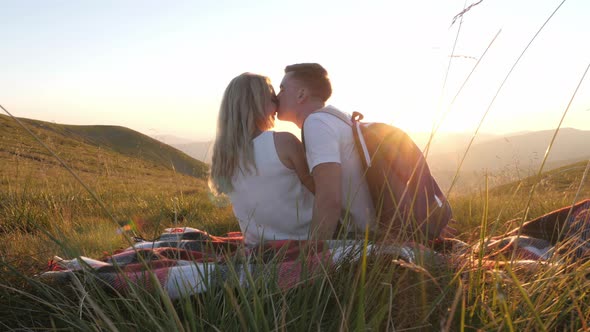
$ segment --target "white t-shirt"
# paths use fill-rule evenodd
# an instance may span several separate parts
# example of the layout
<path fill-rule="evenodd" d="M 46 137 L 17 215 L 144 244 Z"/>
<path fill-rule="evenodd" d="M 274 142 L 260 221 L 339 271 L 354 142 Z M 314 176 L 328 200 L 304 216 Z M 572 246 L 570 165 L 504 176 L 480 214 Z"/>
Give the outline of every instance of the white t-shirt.
<path fill-rule="evenodd" d="M 241 170 L 236 171 L 232 180 L 234 191 L 229 194 L 234 213 L 238 220 L 246 245 L 253 246 L 259 244 L 261 240 L 277 240 L 290 239 L 303 240 L 308 238 L 313 208 L 313 195 L 300 181 L 294 170 L 288 169 L 280 160 L 276 151 L 273 131 L 265 131 L 253 140 L 254 160 L 257 167 L 257 172 L 252 168 L 252 174 L 244 174 Z"/>
<path fill-rule="evenodd" d="M 375 230 L 375 212 L 366 180 L 362 176 L 363 172 L 360 158 L 356 149 L 351 126 L 334 115 L 318 110 L 308 116 L 304 123 L 304 130 L 306 154 L 310 170 L 319 164 L 331 162 L 340 163 L 342 172 L 342 211 L 341 215 L 344 221 L 349 211 L 350 223 L 355 226 L 357 231 L 364 231 L 368 223 L 370 230 Z M 332 106 L 325 106 L 329 108 L 341 112 Z"/>

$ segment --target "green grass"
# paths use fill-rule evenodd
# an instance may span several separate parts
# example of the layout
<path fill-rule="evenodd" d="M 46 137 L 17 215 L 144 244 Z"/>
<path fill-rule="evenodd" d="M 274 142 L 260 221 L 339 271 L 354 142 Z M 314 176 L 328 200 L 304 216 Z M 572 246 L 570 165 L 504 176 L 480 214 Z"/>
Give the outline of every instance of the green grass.
<path fill-rule="evenodd" d="M 204 179 L 186 175 L 145 159 L 78 141 L 74 138 L 45 129 L 31 129 L 52 148 L 96 195 L 105 206 L 107 211 L 46 151 L 13 121 L 3 116 L 0 121 L 4 121 L 0 149 L 0 241 L 0 253 L 4 261 L 13 262 L 29 275 L 40 271 L 53 254 L 64 254 L 62 245 L 50 240 L 46 234 L 51 234 L 76 254 L 81 254 L 93 257 L 128 245 L 124 238 L 116 234 L 119 223 L 132 219 L 142 225 L 141 235 L 147 238 L 154 238 L 165 228 L 176 222 L 209 229 L 213 232 L 225 232 L 236 227 L 230 207 L 211 197 Z M 58 129 L 62 126 L 50 124 Z"/>

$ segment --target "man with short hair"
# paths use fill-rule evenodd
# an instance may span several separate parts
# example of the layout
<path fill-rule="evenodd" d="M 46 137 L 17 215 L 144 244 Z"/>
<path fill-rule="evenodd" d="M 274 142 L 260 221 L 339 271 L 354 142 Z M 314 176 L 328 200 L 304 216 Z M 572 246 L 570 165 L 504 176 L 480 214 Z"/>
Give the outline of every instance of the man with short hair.
<path fill-rule="evenodd" d="M 326 104 L 332 92 L 330 81 L 326 71 L 321 65 L 314 63 L 303 63 L 287 66 L 277 97 L 279 101 L 278 119 L 292 122 L 302 129 L 302 139 L 305 145 L 307 159 L 315 185 L 315 198 L 313 211 L 312 236 L 317 239 L 333 239 L 340 218 L 347 227 L 346 231 L 364 232 L 367 227 L 371 231 L 375 230 L 375 212 L 368 187 L 363 175 L 362 165 L 358 154 L 350 125 L 326 111 L 341 112 L 334 107 Z"/>

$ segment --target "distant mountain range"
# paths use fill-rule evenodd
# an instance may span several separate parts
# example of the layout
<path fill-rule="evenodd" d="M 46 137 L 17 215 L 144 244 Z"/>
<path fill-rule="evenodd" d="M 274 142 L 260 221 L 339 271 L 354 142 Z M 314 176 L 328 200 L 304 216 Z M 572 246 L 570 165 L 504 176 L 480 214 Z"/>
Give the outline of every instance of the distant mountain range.
<path fill-rule="evenodd" d="M 462 167 L 466 170 L 488 170 L 493 171 L 513 167 L 524 169 L 540 165 L 555 133 L 553 130 L 545 130 L 501 137 L 487 140 L 473 145 L 467 153 Z M 546 161 L 552 163 L 563 161 L 576 161 L 590 157 L 590 131 L 585 131 L 569 128 L 564 128 L 559 131 Z M 467 143 L 460 143 L 451 148 L 447 148 L 451 151 L 440 153 L 434 148 L 429 157 L 434 168 L 446 170 L 456 169 L 467 148 Z"/>
<path fill-rule="evenodd" d="M 426 146 L 430 141 L 430 145 L 428 155 L 448 153 L 453 152 L 457 152 L 461 149 L 464 149 L 469 143 L 473 135 L 468 133 L 447 133 L 443 132 L 441 133 L 437 133 L 431 141 L 431 133 L 409 133 L 415 143 L 425 151 Z M 478 144 L 501 138 L 502 136 L 496 134 L 484 133 L 479 133 L 475 138 L 473 144 Z"/>
<path fill-rule="evenodd" d="M 496 135 L 487 133 L 479 134 L 475 139 L 467 154 L 462 166 L 458 182 L 460 186 L 472 186 L 474 182 L 480 181 L 485 174 L 489 175 L 492 184 L 502 184 L 529 176 L 537 172 L 546 151 L 554 134 L 554 130 L 544 130 L 545 131 L 524 132 L 502 135 Z M 428 153 L 428 161 L 433 172 L 443 187 L 447 188 L 454 177 L 460 162 L 472 138 L 472 134 L 452 133 L 454 134 L 442 133 L 436 135 L 432 141 Z M 569 128 L 562 128 L 559 132 L 543 169 L 548 170 L 579 161 L 590 159 L 590 131 L 586 131 Z M 212 141 L 171 144 L 176 148 L 197 159 L 207 163 L 211 163 Z M 424 149 L 429 141 L 429 133 L 411 134 L 417 145 Z"/>
<path fill-rule="evenodd" d="M 204 142 L 195 142 L 187 143 L 173 144 L 174 147 L 184 152 L 190 156 L 196 159 L 204 162 L 211 165 L 212 157 L 213 141 L 206 141 Z"/>
<path fill-rule="evenodd" d="M 555 131 L 551 130 L 544 130 L 494 138 L 490 137 L 472 145 L 470 149 L 465 153 L 469 141 L 459 142 L 453 146 L 447 146 L 445 152 L 438 153 L 435 145 L 428 157 L 429 163 L 433 172 L 445 188 L 450 184 L 464 155 L 465 156 L 459 177 L 459 184 L 465 187 L 471 187 L 474 182 L 482 182 L 481 179 L 487 174 L 491 185 L 501 184 L 520 179 L 537 173 L 540 167 Z M 569 128 L 562 128 L 557 135 L 544 166 L 544 170 L 549 170 L 580 161 L 590 159 L 590 131 L 586 131 Z"/>
<path fill-rule="evenodd" d="M 213 141 L 196 141 L 190 142 L 183 138 L 167 135 L 169 136 L 155 136 L 153 137 L 186 153 L 194 158 L 210 164 L 212 155 Z M 446 152 L 455 152 L 456 146 L 466 146 L 470 138 L 467 134 L 445 134 L 437 135 L 431 144 L 430 151 L 439 153 Z M 418 146 L 425 147 L 430 138 L 428 133 L 420 133 L 411 135 Z M 482 142 L 494 139 L 498 137 L 497 135 L 487 134 L 482 134 L 477 137 L 476 142 Z"/>

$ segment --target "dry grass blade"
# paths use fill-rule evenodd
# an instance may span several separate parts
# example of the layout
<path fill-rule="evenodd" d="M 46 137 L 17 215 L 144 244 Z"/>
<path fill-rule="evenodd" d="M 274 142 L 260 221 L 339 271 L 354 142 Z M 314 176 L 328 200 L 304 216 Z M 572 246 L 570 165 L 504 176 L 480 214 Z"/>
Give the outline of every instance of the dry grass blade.
<path fill-rule="evenodd" d="M 452 21 L 451 26 L 454 25 L 454 24 L 459 17 L 462 18 L 464 14 L 471 10 L 474 6 L 479 5 L 484 0 L 480 0 L 477 2 L 472 4 L 465 8 L 459 13 L 453 17 Z"/>
<path fill-rule="evenodd" d="M 499 35 L 502 30 L 500 29 L 493 38 L 490 42 L 473 67 L 470 72 L 464 80 L 454 96 L 446 110 L 442 115 L 439 120 L 435 125 L 431 132 L 429 139 L 425 147 L 424 152 L 425 156 L 427 156 L 429 152 L 431 143 L 442 124 L 447 116 L 450 112 L 452 107 L 473 74 Z M 452 54 L 451 57 L 455 57 Z"/>
<path fill-rule="evenodd" d="M 78 278 L 73 278 L 74 285 L 80 293 L 84 294 L 81 300 L 81 306 L 83 305 L 83 301 L 86 301 L 94 311 L 107 326 L 110 331 L 120 331 L 113 322 L 105 313 L 97 303 L 90 297 Z M 98 323 L 97 326 L 101 326 Z"/>

